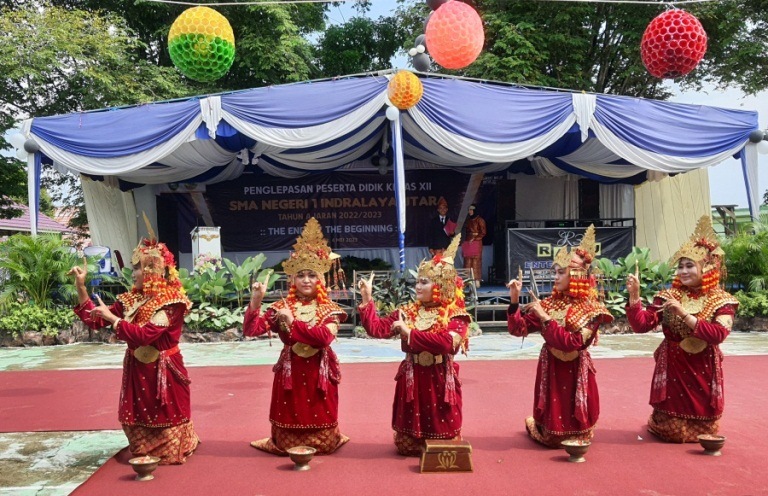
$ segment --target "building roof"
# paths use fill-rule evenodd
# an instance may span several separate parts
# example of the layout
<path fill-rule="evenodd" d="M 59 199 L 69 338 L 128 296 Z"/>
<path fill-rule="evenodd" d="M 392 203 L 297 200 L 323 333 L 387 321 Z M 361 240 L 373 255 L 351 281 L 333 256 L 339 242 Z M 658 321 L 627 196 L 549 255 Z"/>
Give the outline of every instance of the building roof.
<path fill-rule="evenodd" d="M 30 227 L 29 208 L 25 205 L 15 203 L 14 207 L 22 210 L 22 215 L 12 219 L 4 219 L 0 218 L 0 231 L 12 231 L 30 233 Z M 55 233 L 62 233 L 71 232 L 71 229 L 55 221 L 44 214 L 40 213 L 38 219 L 38 232 Z"/>

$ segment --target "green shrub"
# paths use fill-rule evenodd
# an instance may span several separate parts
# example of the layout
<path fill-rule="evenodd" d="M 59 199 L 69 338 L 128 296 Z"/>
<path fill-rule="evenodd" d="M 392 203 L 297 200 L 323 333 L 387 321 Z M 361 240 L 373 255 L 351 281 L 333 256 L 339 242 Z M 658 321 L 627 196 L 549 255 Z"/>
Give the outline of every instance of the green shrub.
<path fill-rule="evenodd" d="M 374 281 L 374 285 L 372 289 L 372 296 L 377 306 L 377 310 L 386 314 L 391 313 L 396 308 L 402 305 L 412 302 L 415 298 L 415 287 L 413 282 L 417 277 L 417 272 L 411 269 L 404 273 L 394 273 L 393 276 L 382 281 Z"/>
<path fill-rule="evenodd" d="M 35 237 L 23 234 L 17 234 L 0 244 L 0 271 L 6 278 L 0 290 L 0 305 L 7 305 L 13 302 L 28 302 L 39 307 L 50 308 L 58 303 L 75 304 L 77 298 L 73 278 L 67 274 L 74 265 L 82 265 L 82 259 L 72 252 L 68 242 L 55 235 L 41 234 Z M 89 274 L 86 282 L 90 281 L 98 271 L 95 258 L 88 264 Z M 104 278 L 99 273 L 98 277 Z"/>
<path fill-rule="evenodd" d="M 180 278 L 190 300 L 196 305 L 204 303 L 209 303 L 216 307 L 239 308 L 244 306 L 250 290 L 250 286 L 253 278 L 266 283 L 269 289 L 279 277 L 271 268 L 261 270 L 266 257 L 261 253 L 255 256 L 247 258 L 239 266 L 227 259 L 223 259 L 223 268 L 217 269 L 215 265 L 190 272 L 183 268 L 179 270 Z"/>
<path fill-rule="evenodd" d="M 225 307 L 217 307 L 207 302 L 203 302 L 198 305 L 195 305 L 185 317 L 185 322 L 191 330 L 200 331 L 209 331 L 220 332 L 228 329 L 235 328 L 242 329 L 245 311 L 245 307 L 238 307 L 232 310 Z"/>
<path fill-rule="evenodd" d="M 71 308 L 48 308 L 18 303 L 10 303 L 0 317 L 0 333 L 17 337 L 26 331 L 38 331 L 47 336 L 56 335 L 61 330 L 71 328 L 72 324 L 76 317 Z"/>
<path fill-rule="evenodd" d="M 734 295 L 739 302 L 738 316 L 748 318 L 768 316 L 768 293 L 764 292 L 751 292 L 738 291 Z"/>
<path fill-rule="evenodd" d="M 736 236 L 727 239 L 722 243 L 722 247 L 725 252 L 725 257 L 727 272 L 727 283 L 730 290 L 764 291 L 768 289 L 768 224 L 761 222 L 755 222 L 743 229 Z"/>
<path fill-rule="evenodd" d="M 627 257 L 617 259 L 616 263 L 606 258 L 596 259 L 594 265 L 600 273 L 600 285 L 604 292 L 604 302 L 606 306 L 614 316 L 621 316 L 626 314 L 625 308 L 628 300 L 628 294 L 626 290 L 626 282 L 628 274 L 633 274 L 637 271 L 639 275 L 641 299 L 646 303 L 650 303 L 657 292 L 669 286 L 676 270 L 664 261 L 651 261 L 649 248 L 634 247 Z"/>

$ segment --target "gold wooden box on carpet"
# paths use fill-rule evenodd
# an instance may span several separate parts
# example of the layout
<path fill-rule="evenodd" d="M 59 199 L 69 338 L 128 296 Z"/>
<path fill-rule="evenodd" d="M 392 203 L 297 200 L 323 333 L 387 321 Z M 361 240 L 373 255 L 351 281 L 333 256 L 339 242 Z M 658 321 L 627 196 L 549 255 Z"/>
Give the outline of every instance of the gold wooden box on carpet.
<path fill-rule="evenodd" d="M 420 473 L 472 472 L 473 468 L 471 456 L 472 450 L 470 443 L 465 440 L 436 440 L 426 440 L 425 445 L 422 449 L 420 468 Z"/>

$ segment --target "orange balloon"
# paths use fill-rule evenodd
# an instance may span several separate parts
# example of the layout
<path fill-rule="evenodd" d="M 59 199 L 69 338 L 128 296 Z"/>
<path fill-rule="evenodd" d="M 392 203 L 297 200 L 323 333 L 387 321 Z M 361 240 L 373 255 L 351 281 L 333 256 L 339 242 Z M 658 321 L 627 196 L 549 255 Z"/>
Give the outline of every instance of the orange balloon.
<path fill-rule="evenodd" d="M 432 58 L 441 66 L 448 69 L 462 69 L 475 61 L 482 50 L 484 42 L 484 35 L 482 19 L 472 7 L 458 0 L 454 0 L 446 3 L 433 12 L 426 28 L 426 45 Z"/>
<path fill-rule="evenodd" d="M 391 79 L 388 85 L 388 96 L 393 105 L 402 111 L 412 107 L 418 103 L 423 94 L 423 86 L 419 78 L 411 72 L 406 70 L 401 70 Z"/>

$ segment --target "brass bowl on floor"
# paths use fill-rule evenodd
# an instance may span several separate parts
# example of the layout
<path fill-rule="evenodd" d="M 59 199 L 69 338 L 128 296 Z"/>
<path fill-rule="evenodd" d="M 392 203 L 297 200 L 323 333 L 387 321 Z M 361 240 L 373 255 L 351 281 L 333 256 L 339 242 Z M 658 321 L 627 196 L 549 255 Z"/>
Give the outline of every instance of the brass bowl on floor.
<path fill-rule="evenodd" d="M 591 444 L 591 441 L 575 440 L 565 440 L 560 443 L 569 455 L 568 461 L 574 463 L 580 463 L 586 461 L 584 457 Z"/>
<path fill-rule="evenodd" d="M 721 450 L 727 437 L 719 435 L 711 434 L 702 434 L 697 436 L 698 440 L 700 444 L 704 449 L 704 454 L 712 456 L 721 456 Z"/>
<path fill-rule="evenodd" d="M 152 456 L 141 456 L 129 460 L 129 463 L 137 474 L 135 480 L 140 481 L 146 481 L 154 479 L 152 473 L 158 466 L 160 458 Z"/>
<path fill-rule="evenodd" d="M 300 471 L 310 470 L 309 462 L 313 457 L 317 450 L 315 448 L 307 446 L 297 446 L 288 449 L 287 451 L 291 460 L 295 463 L 294 470 Z"/>

